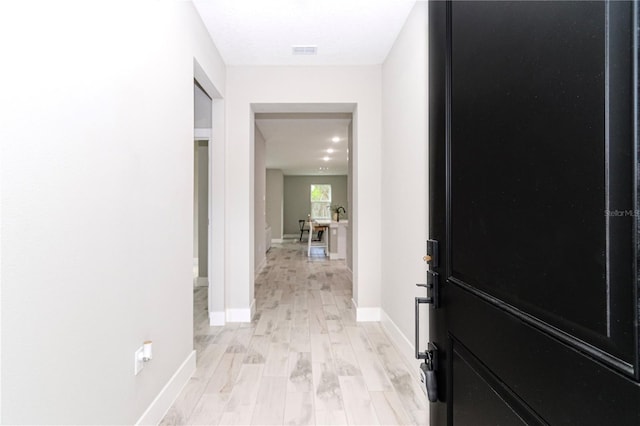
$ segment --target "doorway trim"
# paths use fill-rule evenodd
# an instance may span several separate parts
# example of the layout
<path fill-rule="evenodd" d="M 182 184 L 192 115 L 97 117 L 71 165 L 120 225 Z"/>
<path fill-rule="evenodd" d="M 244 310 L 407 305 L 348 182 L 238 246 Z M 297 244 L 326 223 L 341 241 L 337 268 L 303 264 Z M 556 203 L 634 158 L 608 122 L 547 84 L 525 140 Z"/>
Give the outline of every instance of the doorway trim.
<path fill-rule="evenodd" d="M 208 300 L 209 322 L 211 326 L 224 325 L 228 319 L 225 310 L 226 304 L 226 258 L 225 254 L 227 245 L 225 227 L 225 122 L 224 118 L 225 104 L 222 96 L 211 81 L 198 61 L 194 58 L 193 62 L 194 70 L 194 80 L 212 100 L 212 127 L 204 129 L 194 129 L 194 139 L 208 140 L 209 144 L 208 155 L 209 159 L 208 212 L 209 217 L 208 240 Z"/>
<path fill-rule="evenodd" d="M 297 103 L 250 103 L 250 119 L 249 123 L 250 129 L 250 182 L 251 192 L 250 199 L 254 200 L 255 188 L 255 113 L 271 113 L 276 114 L 299 113 L 325 114 L 338 113 L 351 113 L 351 122 L 348 133 L 349 158 L 348 173 L 348 191 L 349 214 L 348 245 L 350 249 L 347 253 L 347 269 L 352 282 L 352 303 L 356 311 L 356 321 L 380 321 L 380 307 L 369 308 L 363 307 L 358 307 L 358 256 L 358 240 L 357 236 L 358 222 L 357 190 L 358 186 L 357 173 L 357 158 L 355 154 L 357 147 L 357 125 L 358 103 L 326 103 L 301 102 Z M 254 267 L 255 241 L 255 231 L 254 227 L 255 219 L 255 207 L 252 202 L 250 212 L 250 223 L 252 227 L 250 234 L 250 266 Z M 253 317 L 256 300 L 254 289 L 257 270 L 251 275 L 250 288 L 251 301 L 250 312 L 250 317 Z"/>
<path fill-rule="evenodd" d="M 196 128 L 194 132 L 194 153 L 195 157 L 194 174 L 194 182 L 195 188 L 194 195 L 197 205 L 195 215 L 199 218 L 195 220 L 194 225 L 196 229 L 194 236 L 198 243 L 193 246 L 198 248 L 198 275 L 194 280 L 194 287 L 208 287 L 209 283 L 209 272 L 211 264 L 211 259 L 209 255 L 209 249 L 211 245 L 211 241 L 209 229 L 210 219 L 211 205 L 209 201 L 211 196 L 210 184 L 211 180 L 210 169 L 210 164 L 211 158 L 210 154 L 211 132 L 209 128 Z M 206 179 L 207 183 L 207 192 L 206 196 L 207 208 L 207 227 L 206 234 L 207 242 L 206 251 L 207 255 L 206 264 L 206 276 L 201 276 L 200 249 L 200 218 L 201 194 L 199 186 L 200 184 L 200 172 L 199 168 L 202 157 L 199 152 L 200 147 L 199 142 L 206 143 L 207 160 L 206 161 L 207 175 Z"/>

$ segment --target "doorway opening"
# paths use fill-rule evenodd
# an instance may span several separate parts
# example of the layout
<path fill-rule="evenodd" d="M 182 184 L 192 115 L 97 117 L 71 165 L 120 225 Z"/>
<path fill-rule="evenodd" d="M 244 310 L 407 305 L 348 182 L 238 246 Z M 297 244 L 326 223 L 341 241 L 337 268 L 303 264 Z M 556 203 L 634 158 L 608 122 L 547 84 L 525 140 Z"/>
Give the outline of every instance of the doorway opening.
<path fill-rule="evenodd" d="M 300 223 L 313 216 L 310 188 L 314 185 L 331 185 L 332 195 L 329 211 L 325 212 L 327 247 L 320 260 L 315 255 L 313 261 L 344 262 L 352 280 L 353 240 L 353 229 L 356 218 L 353 199 L 353 123 L 356 110 L 356 104 L 252 104 L 251 132 L 253 136 L 254 208 L 254 277 L 258 276 L 266 263 L 267 252 L 272 245 L 299 243 L 301 252 L 307 253 L 307 233 L 301 232 Z M 340 206 L 340 223 L 335 223 L 334 213 Z"/>

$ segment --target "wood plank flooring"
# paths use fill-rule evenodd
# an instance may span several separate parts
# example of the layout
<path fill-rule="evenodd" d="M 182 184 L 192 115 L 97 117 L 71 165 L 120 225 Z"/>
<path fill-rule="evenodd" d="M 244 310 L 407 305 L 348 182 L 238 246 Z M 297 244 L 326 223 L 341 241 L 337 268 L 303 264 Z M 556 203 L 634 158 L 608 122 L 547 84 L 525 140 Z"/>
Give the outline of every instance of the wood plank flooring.
<path fill-rule="evenodd" d="M 427 401 L 414 375 L 409 373 L 399 354 L 378 323 L 356 323 L 350 279 L 344 261 L 330 261 L 323 257 L 306 257 L 307 245 L 292 241 L 274 245 L 267 255 L 267 263 L 255 281 L 256 313 L 252 323 L 230 323 L 222 327 L 209 327 L 206 288 L 196 288 L 194 295 L 194 345 L 197 352 L 197 370 L 162 421 L 162 425 L 420 425 L 428 424 Z"/>

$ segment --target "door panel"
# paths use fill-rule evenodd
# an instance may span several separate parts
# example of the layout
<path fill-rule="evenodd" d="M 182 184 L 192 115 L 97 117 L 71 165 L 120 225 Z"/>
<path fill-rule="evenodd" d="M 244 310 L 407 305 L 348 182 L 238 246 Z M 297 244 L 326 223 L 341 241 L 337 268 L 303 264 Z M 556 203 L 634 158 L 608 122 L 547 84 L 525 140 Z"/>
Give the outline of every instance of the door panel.
<path fill-rule="evenodd" d="M 453 423 L 478 426 L 489 425 L 527 425 L 525 421 L 504 402 L 503 397 L 494 386 L 495 382 L 488 380 L 486 375 L 481 373 L 483 367 L 479 363 L 472 361 L 473 357 L 468 355 L 467 351 L 462 351 L 452 340 L 453 384 L 452 389 L 453 393 L 452 398 L 456 405 L 456 411 Z M 478 414 L 477 406 L 485 407 Z"/>
<path fill-rule="evenodd" d="M 506 315 L 499 307 L 485 302 L 457 286 L 453 285 L 447 290 L 450 297 L 457 301 L 448 307 L 450 317 L 449 326 L 450 336 L 476 358 L 495 379 L 516 395 L 541 419 L 548 424 L 603 425 L 640 425 L 640 393 L 634 380 L 594 360 L 589 354 L 579 352 L 574 348 L 559 341 L 535 327 L 524 324 L 514 315 Z M 470 320 L 487 328 L 480 332 L 469 324 Z M 455 378 L 456 368 L 454 354 L 452 369 Z M 517 413 L 519 404 L 510 401 Z M 451 407 L 457 412 L 455 396 Z M 456 394 L 456 384 L 454 379 L 452 392 Z M 479 411 L 486 409 L 481 406 L 476 406 Z M 466 389 L 466 383 L 457 384 Z M 468 424 L 453 422 L 457 425 Z M 528 424 L 537 424 L 529 420 Z"/>
<path fill-rule="evenodd" d="M 580 424 L 640 424 L 640 389 L 638 385 L 637 184 L 637 4 L 629 2 L 432 2 L 429 9 L 430 89 L 430 238 L 439 241 L 439 263 L 431 269 L 440 275 L 440 308 L 430 310 L 430 338 L 439 347 L 438 402 L 432 405 L 431 424 Z"/>
<path fill-rule="evenodd" d="M 452 12 L 451 211 L 451 276 L 560 329 L 608 351 L 628 362 L 633 361 L 634 335 L 623 331 L 632 329 L 632 287 L 623 285 L 631 279 L 631 245 L 628 237 L 621 241 L 607 239 L 606 153 L 610 139 L 606 137 L 605 108 L 606 4 L 597 2 L 454 3 Z M 609 274 L 607 241 L 611 243 L 624 259 L 626 266 L 613 283 Z M 632 191 L 628 191 L 618 210 L 632 210 Z M 629 52 L 629 43 L 612 47 Z M 628 93 L 619 101 L 631 104 Z M 618 172 L 620 164 L 610 164 Z M 630 121 L 620 127 L 630 128 Z M 576 294 L 583 295 L 576 304 Z"/>
<path fill-rule="evenodd" d="M 599 102 L 604 93 L 604 19 L 593 19 L 604 15 L 602 3 L 589 3 L 575 7 L 562 3 L 550 3 L 541 8 L 538 4 L 479 4 L 452 3 L 452 44 L 451 207 L 451 272 L 454 277 L 529 312 L 559 321 L 560 316 L 597 334 L 606 334 L 605 232 L 604 175 L 604 103 Z M 574 303 L 574 296 L 578 291 L 592 295 L 579 304 Z M 549 242 L 545 251 L 530 243 L 539 239 Z M 585 17 L 576 21 L 583 25 L 571 25 L 574 14 L 581 10 Z M 559 56 L 566 51 L 571 54 L 565 60 Z M 528 50 L 518 54 L 525 42 Z M 526 20 L 518 19 L 520 14 L 529 16 Z M 550 227 L 549 216 L 556 218 Z M 493 250 L 486 250 L 488 242 Z"/>

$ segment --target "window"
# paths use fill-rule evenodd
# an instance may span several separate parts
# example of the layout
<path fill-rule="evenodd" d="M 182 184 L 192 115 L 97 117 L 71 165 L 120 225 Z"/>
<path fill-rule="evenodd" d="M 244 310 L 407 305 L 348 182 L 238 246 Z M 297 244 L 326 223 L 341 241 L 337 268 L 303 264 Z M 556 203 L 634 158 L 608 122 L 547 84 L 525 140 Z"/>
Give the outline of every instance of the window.
<path fill-rule="evenodd" d="M 311 217 L 313 219 L 331 219 L 331 214 L 330 208 L 331 202 L 331 185 L 310 185 Z"/>

